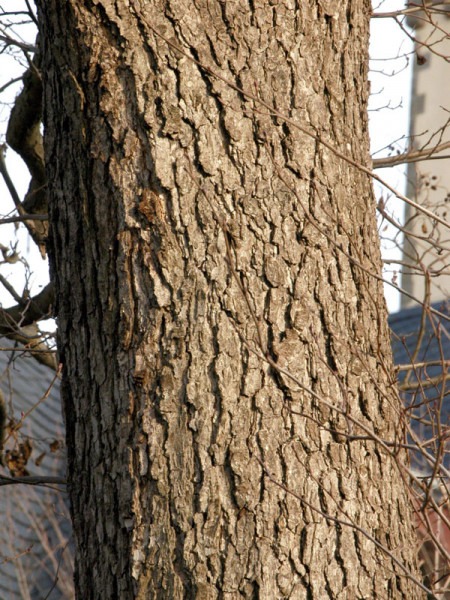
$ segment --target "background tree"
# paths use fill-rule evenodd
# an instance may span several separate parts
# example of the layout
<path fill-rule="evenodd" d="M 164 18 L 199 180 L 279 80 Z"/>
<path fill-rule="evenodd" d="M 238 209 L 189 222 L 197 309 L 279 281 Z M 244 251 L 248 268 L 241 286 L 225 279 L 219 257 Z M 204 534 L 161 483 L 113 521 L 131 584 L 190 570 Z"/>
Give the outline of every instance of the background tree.
<path fill-rule="evenodd" d="M 0 173 L 6 185 L 1 194 L 2 208 L 0 249 L 2 253 L 0 283 L 2 290 L 0 317 L 0 382 L 0 462 L 2 467 L 0 478 L 0 597 L 35 600 L 49 597 L 69 599 L 73 596 L 73 557 L 68 546 L 71 530 L 64 484 L 65 468 L 65 448 L 56 373 L 57 366 L 53 340 L 53 326 L 42 321 L 52 314 L 53 295 L 52 287 L 39 280 L 33 271 L 38 263 L 44 265 L 47 219 L 45 175 L 41 129 L 42 109 L 42 90 L 37 47 L 34 42 L 37 22 L 29 3 L 3 2 L 0 7 L 1 112 L 2 122 L 6 118 L 5 135 L 0 148 Z M 11 160 L 11 147 L 23 158 L 31 176 L 29 191 L 24 193 L 26 174 L 18 177 L 16 171 L 8 171 L 6 160 L 7 144 Z M 31 234 L 31 246 L 35 241 L 40 251 L 35 256 L 27 252 L 19 224 Z M 8 95 L 15 89 L 20 92 L 12 104 L 8 106 Z M 14 59 L 15 69 L 8 73 L 8 59 Z M 13 201 L 14 210 L 8 214 L 8 195 Z"/>

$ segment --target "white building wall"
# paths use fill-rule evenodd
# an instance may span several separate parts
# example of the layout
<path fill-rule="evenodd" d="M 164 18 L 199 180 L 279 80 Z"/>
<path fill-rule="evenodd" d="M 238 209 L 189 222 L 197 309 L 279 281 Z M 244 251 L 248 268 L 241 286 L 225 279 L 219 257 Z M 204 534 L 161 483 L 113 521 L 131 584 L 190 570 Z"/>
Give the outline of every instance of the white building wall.
<path fill-rule="evenodd" d="M 441 2 L 429 2 L 449 14 L 417 13 L 416 17 L 408 17 L 408 25 L 413 27 L 413 34 L 420 42 L 415 44 L 419 59 L 414 58 L 410 132 L 413 149 L 430 148 L 450 141 L 450 66 L 445 57 L 450 57 L 450 2 L 445 5 Z M 406 228 L 413 236 L 405 236 L 403 261 L 420 269 L 403 267 L 401 286 L 422 302 L 426 295 L 428 280 L 431 303 L 450 299 L 450 229 L 423 216 L 407 205 L 405 213 Z M 450 224 L 450 158 L 423 161 L 409 164 L 407 195 L 421 205 L 433 211 Z M 402 295 L 402 309 L 415 304 L 407 297 Z M 450 156 L 450 148 L 440 152 L 441 156 Z M 434 24 L 429 23 L 430 16 Z"/>

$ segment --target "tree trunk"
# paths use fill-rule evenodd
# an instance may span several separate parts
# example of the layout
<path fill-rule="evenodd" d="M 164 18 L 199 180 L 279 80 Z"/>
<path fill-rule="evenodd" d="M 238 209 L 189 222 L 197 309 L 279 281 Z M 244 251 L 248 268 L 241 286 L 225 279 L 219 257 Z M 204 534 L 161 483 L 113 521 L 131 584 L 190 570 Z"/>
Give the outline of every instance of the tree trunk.
<path fill-rule="evenodd" d="M 44 65 L 45 141 L 51 222 L 50 253 L 52 276 L 56 286 L 60 360 L 64 364 L 63 399 L 67 431 L 71 507 L 76 543 L 76 587 L 78 599 L 323 599 L 418 598 L 424 594 L 393 558 L 415 573 L 415 542 L 407 490 L 398 465 L 386 449 L 367 437 L 367 429 L 390 441 L 395 439 L 400 411 L 396 392 L 382 284 L 371 275 L 382 272 L 371 178 L 329 150 L 329 144 L 358 163 L 370 165 L 367 119 L 369 2 L 365 0 L 307 0 L 300 3 L 188 1 L 38 0 Z"/>

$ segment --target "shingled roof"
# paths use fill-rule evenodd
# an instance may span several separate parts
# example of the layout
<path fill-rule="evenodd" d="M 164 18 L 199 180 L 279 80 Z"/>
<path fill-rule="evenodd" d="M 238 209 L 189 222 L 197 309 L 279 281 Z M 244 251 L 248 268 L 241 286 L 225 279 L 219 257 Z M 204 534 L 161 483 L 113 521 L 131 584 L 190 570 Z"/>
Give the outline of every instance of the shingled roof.
<path fill-rule="evenodd" d="M 446 432 L 450 419 L 450 381 L 447 374 L 450 370 L 450 301 L 432 305 L 433 312 L 420 307 L 408 309 L 392 314 L 389 321 L 392 333 L 392 345 L 395 361 L 399 369 L 398 381 L 402 399 L 414 419 L 413 423 L 414 429 L 420 436 L 422 440 L 436 440 L 429 447 L 435 456 L 439 451 L 438 444 L 442 445 L 445 467 L 450 468 L 450 454 L 446 454 L 447 437 Z M 430 467 L 419 461 L 414 467 L 425 472 Z"/>
<path fill-rule="evenodd" d="M 450 300 L 431 305 L 431 309 L 442 314 L 445 318 L 426 310 L 420 306 L 399 311 L 390 315 L 389 322 L 392 332 L 392 345 L 396 364 L 409 364 L 417 343 L 417 336 L 421 329 L 422 321 L 424 326 L 423 330 L 424 336 L 421 342 L 419 353 L 414 362 L 440 360 L 441 356 L 439 346 L 433 342 L 436 327 L 440 327 L 443 350 L 447 352 L 447 357 L 450 358 L 450 320 Z M 433 372 L 440 371 L 433 368 Z"/>
<path fill-rule="evenodd" d="M 63 551 L 71 537 L 71 530 L 65 490 L 59 492 L 56 488 L 19 485 L 5 485 L 0 487 L 0 599 L 28 598 L 35 600 L 45 598 L 54 584 L 51 599 L 68 598 L 67 591 L 72 589 L 72 558 L 70 550 Z M 55 376 L 54 372 L 28 356 L 13 350 L 14 344 L 3 337 L 0 341 L 0 386 L 10 414 L 17 423 L 29 411 L 33 411 L 24 419 L 21 427 L 6 445 L 7 449 L 29 440 L 31 444 L 31 454 L 25 467 L 30 475 L 42 476 L 57 475 L 65 477 L 65 452 L 63 438 L 63 425 L 58 380 L 48 391 Z M 23 445 L 24 455 L 28 453 L 27 446 Z M 8 469 L 2 469 L 2 473 L 8 475 Z"/>

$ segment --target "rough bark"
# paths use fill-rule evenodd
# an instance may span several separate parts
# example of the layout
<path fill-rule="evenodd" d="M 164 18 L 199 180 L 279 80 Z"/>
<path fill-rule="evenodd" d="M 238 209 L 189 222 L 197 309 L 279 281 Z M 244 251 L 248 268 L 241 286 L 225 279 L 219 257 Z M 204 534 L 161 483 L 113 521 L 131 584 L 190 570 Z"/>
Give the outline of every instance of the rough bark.
<path fill-rule="evenodd" d="M 335 430 L 363 435 L 352 419 L 393 441 L 399 416 L 382 285 L 369 274 L 381 272 L 374 201 L 369 177 L 293 126 L 297 122 L 361 164 L 370 165 L 367 119 L 367 54 L 370 5 L 366 0 L 258 2 L 171 1 L 139 2 L 38 0 L 44 66 L 45 142 L 49 200 L 51 268 L 56 289 L 60 358 L 64 365 L 63 396 L 69 457 L 70 492 L 76 545 L 76 585 L 78 598 L 306 599 L 419 598 L 423 593 L 388 556 L 358 531 L 323 518 L 311 505 L 333 517 L 354 521 L 414 572 L 414 540 L 408 496 L 397 464 L 370 439 L 350 439 Z M 252 93 L 293 121 L 277 118 L 236 88 Z M 274 363 L 292 372 L 313 395 L 273 368 Z M 317 400 L 318 396 L 347 413 L 348 418 Z M 234 83 L 234 89 L 210 71 Z"/>

